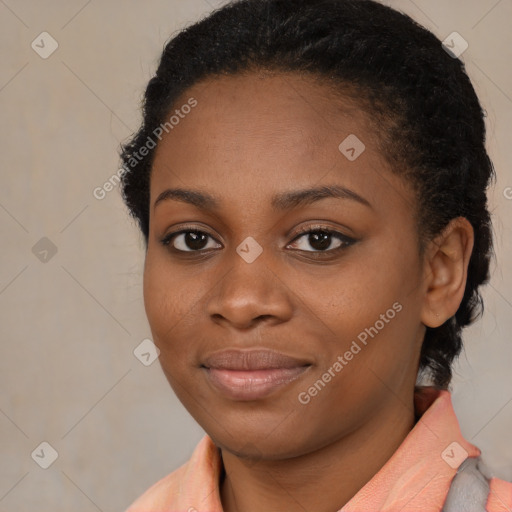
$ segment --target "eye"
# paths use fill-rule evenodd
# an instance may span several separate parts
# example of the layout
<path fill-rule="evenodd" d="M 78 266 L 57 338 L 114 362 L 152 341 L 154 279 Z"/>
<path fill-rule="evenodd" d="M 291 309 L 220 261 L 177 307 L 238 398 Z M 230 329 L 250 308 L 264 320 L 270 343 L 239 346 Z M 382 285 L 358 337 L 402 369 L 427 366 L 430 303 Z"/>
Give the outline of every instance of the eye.
<path fill-rule="evenodd" d="M 312 227 L 310 226 L 300 231 L 300 235 L 295 238 L 292 245 L 297 245 L 297 240 L 305 239 L 299 244 L 298 250 L 309 252 L 336 252 L 342 250 L 351 245 L 355 242 L 355 240 L 327 227 L 318 226 Z M 308 245 L 314 249 L 313 251 L 307 250 Z M 336 241 L 336 246 L 332 246 Z"/>
<path fill-rule="evenodd" d="M 195 229 L 189 229 L 185 228 L 177 232 L 171 233 L 165 236 L 160 242 L 165 246 L 172 245 L 173 250 L 177 252 L 198 252 L 218 247 L 208 247 L 208 239 L 213 240 L 213 238 L 206 232 Z"/>
<path fill-rule="evenodd" d="M 356 240 L 330 228 L 322 226 L 311 226 L 302 229 L 289 246 L 293 246 L 300 251 L 319 253 L 332 253 L 340 251 L 353 244 Z M 172 251 L 178 253 L 198 253 L 223 247 L 214 240 L 212 236 L 205 232 L 196 228 L 189 228 L 185 227 L 179 231 L 167 234 L 161 241 L 161 245 L 170 246 Z M 314 249 L 312 251 L 307 248 L 308 245 Z M 299 243 L 300 239 L 304 239 Z"/>

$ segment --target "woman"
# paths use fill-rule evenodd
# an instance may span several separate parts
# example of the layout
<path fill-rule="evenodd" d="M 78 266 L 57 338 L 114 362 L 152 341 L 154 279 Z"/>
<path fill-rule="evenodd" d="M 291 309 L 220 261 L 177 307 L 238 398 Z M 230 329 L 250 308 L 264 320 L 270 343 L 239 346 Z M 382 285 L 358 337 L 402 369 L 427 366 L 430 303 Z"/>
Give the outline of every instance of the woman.
<path fill-rule="evenodd" d="M 500 510 L 512 508 L 512 484 L 481 473 L 480 450 L 462 437 L 450 398 L 451 365 L 462 347 L 461 331 L 481 313 L 480 286 L 488 280 L 492 241 L 486 190 L 495 173 L 485 148 L 484 114 L 461 61 L 433 35 L 406 16 L 371 0 L 243 0 L 231 3 L 178 34 L 166 45 L 157 71 L 146 89 L 143 125 L 122 150 L 124 198 L 147 243 L 144 276 L 145 307 L 163 371 L 178 397 L 206 433 L 187 463 L 149 489 L 129 508 L 129 512 L 156 511 L 387 511 Z"/>

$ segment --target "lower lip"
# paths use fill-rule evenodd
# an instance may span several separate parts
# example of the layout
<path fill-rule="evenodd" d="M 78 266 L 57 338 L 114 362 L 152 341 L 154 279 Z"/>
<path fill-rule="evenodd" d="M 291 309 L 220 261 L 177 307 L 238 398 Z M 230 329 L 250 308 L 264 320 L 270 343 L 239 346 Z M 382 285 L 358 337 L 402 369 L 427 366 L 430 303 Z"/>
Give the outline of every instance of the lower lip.
<path fill-rule="evenodd" d="M 279 388 L 288 384 L 300 377 L 310 366 L 301 366 L 301 367 L 258 370 L 249 371 L 243 370 L 232 370 L 209 368 L 203 368 L 209 380 L 215 388 L 231 399 L 238 400 L 254 400 L 264 398 Z"/>

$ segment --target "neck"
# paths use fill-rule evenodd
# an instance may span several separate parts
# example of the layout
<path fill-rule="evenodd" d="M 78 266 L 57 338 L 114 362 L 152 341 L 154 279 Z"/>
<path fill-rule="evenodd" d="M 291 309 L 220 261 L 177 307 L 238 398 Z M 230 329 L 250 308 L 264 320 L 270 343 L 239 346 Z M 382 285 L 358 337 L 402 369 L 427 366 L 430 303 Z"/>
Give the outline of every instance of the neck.
<path fill-rule="evenodd" d="M 394 398 L 389 406 L 382 408 L 358 429 L 316 451 L 297 457 L 284 460 L 260 460 L 251 465 L 243 462 L 235 455 L 225 450 L 222 453 L 225 474 L 220 487 L 222 504 L 224 512 L 259 512 L 263 510 L 287 510 L 287 512 L 303 512 L 308 509 L 317 512 L 330 512 L 341 509 L 386 463 L 407 436 L 415 423 L 414 403 L 412 395 L 405 405 L 402 400 Z"/>

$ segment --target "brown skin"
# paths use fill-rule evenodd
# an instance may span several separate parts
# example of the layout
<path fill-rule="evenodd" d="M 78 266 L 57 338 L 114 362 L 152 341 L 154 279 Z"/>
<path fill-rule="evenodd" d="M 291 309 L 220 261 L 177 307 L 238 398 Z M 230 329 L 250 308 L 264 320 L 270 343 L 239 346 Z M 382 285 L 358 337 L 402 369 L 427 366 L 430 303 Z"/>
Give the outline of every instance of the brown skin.
<path fill-rule="evenodd" d="M 220 491 L 225 512 L 273 510 L 331 512 L 342 507 L 387 461 L 414 426 L 413 395 L 425 326 L 437 327 L 455 313 L 463 297 L 474 233 L 467 219 L 455 219 L 420 257 L 413 209 L 416 203 L 411 187 L 388 169 L 365 113 L 351 101 L 334 97 L 328 89 L 297 74 L 253 74 L 209 79 L 190 88 L 176 104 L 180 105 L 193 96 L 199 103 L 158 145 L 150 183 L 150 230 L 144 273 L 145 307 L 164 373 L 184 406 L 221 449 L 226 476 Z M 209 385 L 200 366 L 205 356 L 224 348 L 271 348 L 312 363 L 303 376 L 265 398 L 253 401 L 237 401 L 226 398 Z M 404 308 L 305 406 L 297 398 L 347 351 L 360 332 L 373 325 L 397 300 Z M 369 201 L 371 208 L 349 199 L 328 198 L 287 211 L 273 211 L 269 203 L 273 194 L 328 184 L 344 185 Z M 170 187 L 197 189 L 212 195 L 222 204 L 217 211 L 204 211 L 177 199 L 153 204 L 160 193 Z M 358 240 L 336 252 L 341 243 L 333 236 L 327 252 L 298 231 L 302 227 L 315 228 L 317 224 Z M 203 256 L 196 256 L 180 234 L 166 247 L 159 242 L 166 234 L 181 230 L 186 223 L 210 235 L 201 247 Z M 364 142 L 366 149 L 353 163 L 340 153 L 337 145 L 351 133 Z M 250 265 L 234 250 L 250 235 L 264 248 L 262 254 Z"/>

